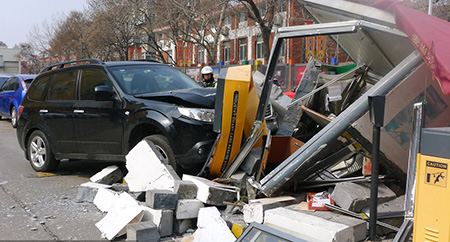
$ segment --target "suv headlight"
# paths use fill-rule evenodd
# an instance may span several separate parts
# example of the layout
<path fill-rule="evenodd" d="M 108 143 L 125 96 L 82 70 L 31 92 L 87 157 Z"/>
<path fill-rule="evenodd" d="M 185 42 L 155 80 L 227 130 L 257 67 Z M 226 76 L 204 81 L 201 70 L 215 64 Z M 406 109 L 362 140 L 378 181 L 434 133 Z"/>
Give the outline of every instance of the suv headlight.
<path fill-rule="evenodd" d="M 189 118 L 201 121 L 208 122 L 213 122 L 214 120 L 214 109 L 208 109 L 190 108 L 178 107 L 178 109 L 181 114 L 182 115 Z"/>

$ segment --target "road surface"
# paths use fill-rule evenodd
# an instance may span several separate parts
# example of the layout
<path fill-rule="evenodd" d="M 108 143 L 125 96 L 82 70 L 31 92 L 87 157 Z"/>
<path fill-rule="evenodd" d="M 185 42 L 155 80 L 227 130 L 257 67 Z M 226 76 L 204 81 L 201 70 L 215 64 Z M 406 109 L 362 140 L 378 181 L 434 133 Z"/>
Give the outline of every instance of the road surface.
<path fill-rule="evenodd" d="M 48 174 L 36 173 L 30 166 L 18 144 L 15 130 L 11 127 L 10 120 L 0 119 L 0 240 L 84 240 L 88 241 L 101 240 L 101 233 L 94 225 L 105 216 L 92 203 L 86 202 L 79 203 L 76 199 L 78 185 L 89 181 L 90 177 L 105 167 L 114 163 L 86 161 L 70 162 L 61 162 L 59 169 L 54 173 Z"/>

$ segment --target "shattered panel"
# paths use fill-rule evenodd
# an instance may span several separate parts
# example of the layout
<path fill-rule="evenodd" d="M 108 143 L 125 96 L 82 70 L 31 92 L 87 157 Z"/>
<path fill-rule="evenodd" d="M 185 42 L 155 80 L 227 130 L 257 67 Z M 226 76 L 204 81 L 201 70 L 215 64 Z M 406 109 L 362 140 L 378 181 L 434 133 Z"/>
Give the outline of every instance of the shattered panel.
<path fill-rule="evenodd" d="M 445 127 L 450 125 L 450 97 L 443 94 L 440 89 L 438 82 L 432 78 L 431 72 L 426 65 L 421 65 L 410 78 L 404 80 L 386 95 L 385 117 L 384 120 L 385 127 L 381 130 L 381 137 L 380 150 L 405 173 L 407 173 L 407 164 L 411 133 L 413 122 L 413 109 L 414 103 L 424 101 L 426 102 L 425 127 Z M 368 111 L 352 125 L 367 139 L 372 141 L 372 125 L 371 125 Z"/>

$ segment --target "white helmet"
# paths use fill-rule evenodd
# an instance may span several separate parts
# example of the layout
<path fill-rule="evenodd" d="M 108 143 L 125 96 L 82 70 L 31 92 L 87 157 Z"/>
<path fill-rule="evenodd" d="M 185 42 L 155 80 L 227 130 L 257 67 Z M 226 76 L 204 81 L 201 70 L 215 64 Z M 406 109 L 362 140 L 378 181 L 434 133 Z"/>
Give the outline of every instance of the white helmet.
<path fill-rule="evenodd" d="M 206 66 L 202 68 L 201 72 L 202 76 L 204 74 L 213 74 L 213 70 L 210 66 Z"/>

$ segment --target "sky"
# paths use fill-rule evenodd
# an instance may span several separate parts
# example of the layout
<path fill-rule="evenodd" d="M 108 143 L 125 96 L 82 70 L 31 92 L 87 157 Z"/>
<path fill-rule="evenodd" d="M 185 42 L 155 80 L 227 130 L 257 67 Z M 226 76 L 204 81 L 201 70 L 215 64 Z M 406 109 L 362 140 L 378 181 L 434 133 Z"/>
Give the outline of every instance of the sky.
<path fill-rule="evenodd" d="M 28 37 L 30 32 L 34 26 L 41 27 L 45 21 L 49 24 L 53 23 L 54 19 L 63 16 L 67 16 L 72 10 L 81 11 L 86 7 L 87 0 L 0 0 L 0 41 L 4 41 L 9 49 L 20 43 L 28 42 Z"/>

